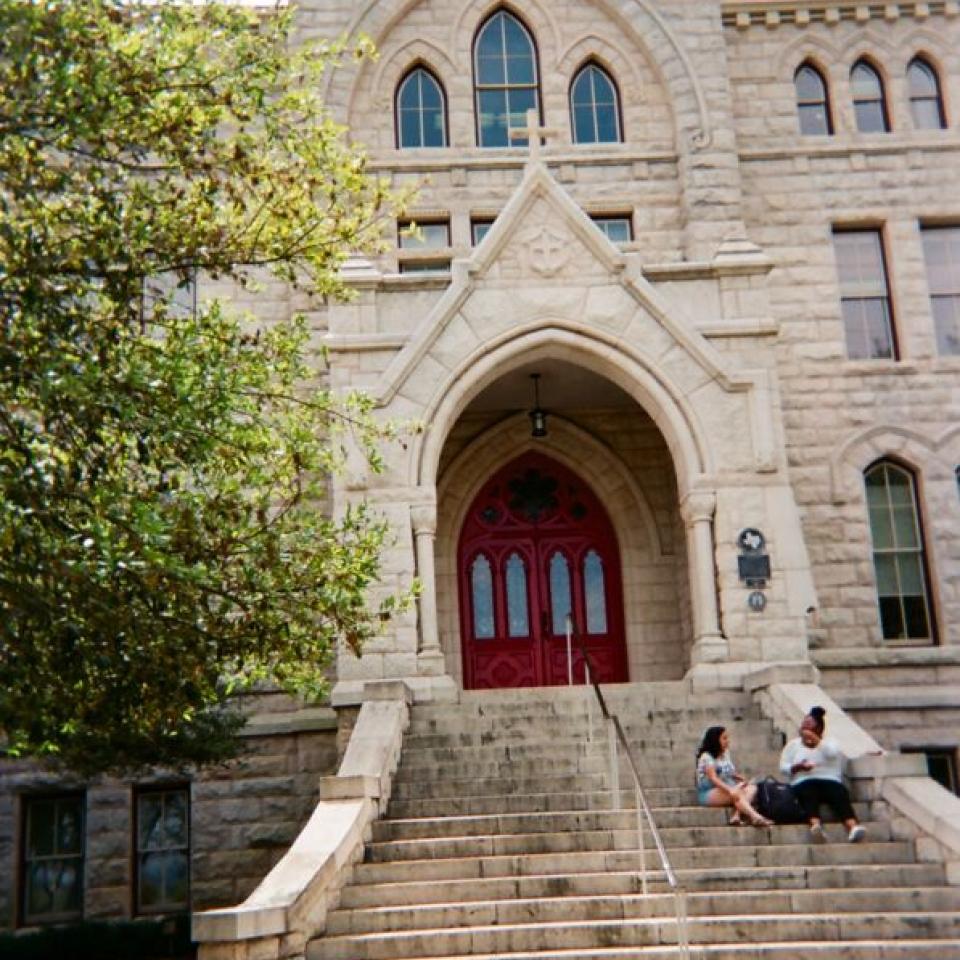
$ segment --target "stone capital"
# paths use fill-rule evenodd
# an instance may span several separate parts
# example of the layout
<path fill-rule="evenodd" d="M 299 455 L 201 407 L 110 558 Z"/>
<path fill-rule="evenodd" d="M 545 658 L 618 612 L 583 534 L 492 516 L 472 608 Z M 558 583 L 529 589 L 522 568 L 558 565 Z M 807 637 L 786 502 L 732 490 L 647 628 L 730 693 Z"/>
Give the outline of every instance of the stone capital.
<path fill-rule="evenodd" d="M 437 516 L 436 504 L 416 504 L 411 507 L 411 516 L 414 533 L 418 536 L 422 534 L 431 535 L 436 534 Z"/>
<path fill-rule="evenodd" d="M 702 521 L 710 521 L 714 515 L 716 504 L 716 496 L 714 491 L 692 491 L 683 498 L 680 504 L 681 514 L 686 525 L 690 526 Z"/>

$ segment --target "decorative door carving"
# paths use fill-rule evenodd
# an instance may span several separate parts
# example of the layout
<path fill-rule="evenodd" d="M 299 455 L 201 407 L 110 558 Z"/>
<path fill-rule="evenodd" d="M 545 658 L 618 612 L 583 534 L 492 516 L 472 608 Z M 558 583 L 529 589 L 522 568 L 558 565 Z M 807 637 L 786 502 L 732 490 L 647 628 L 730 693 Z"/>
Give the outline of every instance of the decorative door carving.
<path fill-rule="evenodd" d="M 574 473 L 548 457 L 531 450 L 503 468 L 484 485 L 467 512 L 459 542 L 458 571 L 465 688 L 493 688 L 567 684 L 566 614 L 571 612 L 581 632 L 600 682 L 626 681 L 627 675 L 619 553 L 614 530 L 605 509 L 590 488 Z M 582 654 L 573 649 L 574 682 L 583 683 Z"/>

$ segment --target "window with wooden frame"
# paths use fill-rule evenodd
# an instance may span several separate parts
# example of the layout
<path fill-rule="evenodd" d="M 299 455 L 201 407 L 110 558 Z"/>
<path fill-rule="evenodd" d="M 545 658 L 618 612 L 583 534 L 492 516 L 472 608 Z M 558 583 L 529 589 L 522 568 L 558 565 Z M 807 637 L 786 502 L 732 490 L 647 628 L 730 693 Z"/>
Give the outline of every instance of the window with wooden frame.
<path fill-rule="evenodd" d="M 190 837 L 190 814 L 189 789 L 185 784 L 176 786 L 143 788 L 135 792 L 136 876 L 136 908 L 138 913 L 174 912 L 189 909 Z"/>
<path fill-rule="evenodd" d="M 63 922 L 82 918 L 83 912 L 85 857 L 85 796 L 81 792 L 42 796 L 25 796 L 22 800 L 22 824 L 21 920 L 26 925 Z"/>
<path fill-rule="evenodd" d="M 881 231 L 877 229 L 834 229 L 833 237 L 847 352 L 849 359 L 896 359 L 897 353 L 894 332 L 893 317 Z"/>
<path fill-rule="evenodd" d="M 934 633 L 925 545 L 914 476 L 910 470 L 890 460 L 881 460 L 866 470 L 864 475 L 866 498 L 871 535 L 879 612 L 883 639 L 891 641 L 933 642 Z"/>

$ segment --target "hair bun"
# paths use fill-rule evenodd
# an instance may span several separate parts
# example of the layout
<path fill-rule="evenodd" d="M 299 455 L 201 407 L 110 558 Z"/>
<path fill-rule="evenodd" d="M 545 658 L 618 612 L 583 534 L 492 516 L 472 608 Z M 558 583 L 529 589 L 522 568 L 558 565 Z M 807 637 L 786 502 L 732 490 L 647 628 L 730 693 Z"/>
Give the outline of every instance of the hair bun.
<path fill-rule="evenodd" d="M 822 720 L 826 713 L 826 711 L 823 707 L 819 706 L 815 706 L 810 709 L 809 714 L 812 717 L 816 720 Z"/>

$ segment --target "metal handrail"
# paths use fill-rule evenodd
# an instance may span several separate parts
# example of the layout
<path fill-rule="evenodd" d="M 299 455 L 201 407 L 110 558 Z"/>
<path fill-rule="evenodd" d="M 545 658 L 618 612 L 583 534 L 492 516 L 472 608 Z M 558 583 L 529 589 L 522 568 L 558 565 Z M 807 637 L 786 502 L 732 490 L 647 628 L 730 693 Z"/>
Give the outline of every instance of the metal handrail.
<path fill-rule="evenodd" d="M 641 889 L 644 896 L 649 894 L 648 888 L 643 821 L 645 817 L 657 850 L 662 868 L 673 897 L 677 921 L 677 944 L 682 960 L 689 960 L 689 936 L 686 891 L 676 876 L 641 784 L 638 766 L 618 716 L 610 711 L 600 686 L 593 678 L 590 656 L 579 630 L 574 623 L 572 616 L 568 614 L 566 618 L 568 665 L 568 681 L 571 685 L 573 680 L 572 658 L 572 638 L 575 638 L 585 666 L 585 684 L 592 686 L 610 737 L 610 784 L 614 809 L 622 809 L 619 785 L 619 760 L 617 752 L 618 743 L 625 753 L 634 783 L 637 825 L 637 840 L 640 859 Z"/>

